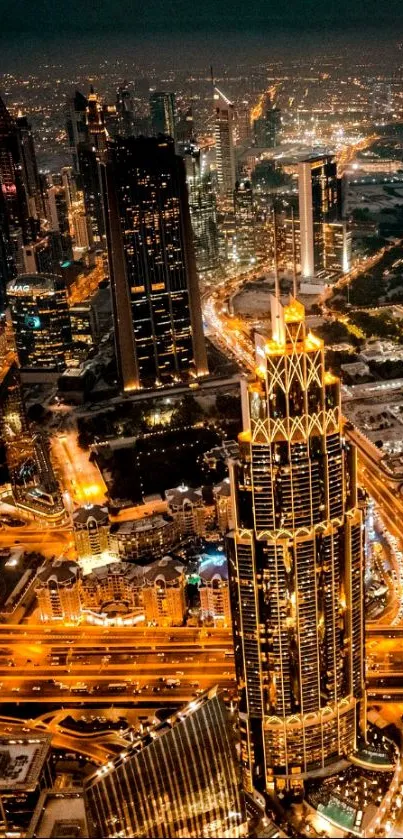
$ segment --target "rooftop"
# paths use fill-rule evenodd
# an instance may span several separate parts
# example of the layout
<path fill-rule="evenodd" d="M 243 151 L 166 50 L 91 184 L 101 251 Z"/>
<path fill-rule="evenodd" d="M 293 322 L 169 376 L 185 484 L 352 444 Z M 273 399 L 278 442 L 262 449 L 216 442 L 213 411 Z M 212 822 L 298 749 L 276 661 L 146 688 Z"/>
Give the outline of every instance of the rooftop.
<path fill-rule="evenodd" d="M 23 274 L 16 277 L 7 284 L 7 293 L 9 294 L 24 295 L 31 292 L 32 296 L 41 292 L 50 293 L 54 292 L 57 285 L 60 285 L 61 279 L 59 276 L 51 274 L 39 274 Z"/>
<path fill-rule="evenodd" d="M 66 839 L 78 839 L 89 836 L 83 794 L 81 790 L 74 790 L 64 789 L 59 792 L 47 789 L 42 792 L 32 818 L 27 834 L 27 839 L 48 839 L 48 837 L 66 837 Z"/>
<path fill-rule="evenodd" d="M 74 524 L 78 524 L 87 525 L 92 520 L 98 523 L 106 523 L 109 519 L 108 509 L 106 506 L 94 505 L 89 504 L 79 507 L 73 514 L 73 520 Z"/>
<path fill-rule="evenodd" d="M 56 584 L 60 584 L 72 582 L 78 577 L 80 570 L 80 566 L 76 562 L 66 559 L 58 559 L 50 563 L 45 564 L 39 571 L 37 577 L 39 581 L 45 584 L 53 583 Z"/>
<path fill-rule="evenodd" d="M 12 794 L 21 791 L 29 792 L 35 790 L 42 769 L 49 752 L 51 740 L 50 735 L 34 733 L 30 734 L 22 732 L 11 736 L 0 737 L 0 792 Z"/>

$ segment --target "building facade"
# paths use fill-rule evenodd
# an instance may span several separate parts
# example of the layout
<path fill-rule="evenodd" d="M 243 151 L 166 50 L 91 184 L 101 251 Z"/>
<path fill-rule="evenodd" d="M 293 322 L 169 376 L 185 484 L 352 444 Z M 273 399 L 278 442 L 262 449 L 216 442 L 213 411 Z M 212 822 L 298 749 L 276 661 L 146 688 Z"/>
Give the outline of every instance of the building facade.
<path fill-rule="evenodd" d="M 142 557 L 158 557 L 170 550 L 178 540 L 178 525 L 172 517 L 158 514 L 141 519 L 131 520 L 119 523 L 114 521 L 111 526 L 110 544 L 112 552 L 123 559 L 138 559 Z"/>
<path fill-rule="evenodd" d="M 201 564 L 199 570 L 199 589 L 201 612 L 201 617 L 203 621 L 210 620 L 217 626 L 231 626 L 231 611 L 228 578 L 228 569 L 226 557 L 213 558 L 207 557 Z"/>
<path fill-rule="evenodd" d="M 108 508 L 97 505 L 86 505 L 75 510 L 73 517 L 74 537 L 78 558 L 82 559 L 95 556 L 99 557 L 110 552 L 110 525 Z"/>
<path fill-rule="evenodd" d="M 212 689 L 166 721 L 155 726 L 147 737 L 137 740 L 115 760 L 100 768 L 85 784 L 91 835 L 99 838 L 136 837 L 210 837 L 214 839 L 233 838 L 247 835 L 243 798 L 240 789 L 237 761 L 231 729 L 226 709 L 216 690 Z"/>
<path fill-rule="evenodd" d="M 337 175 L 337 166 L 335 158 L 328 156 L 311 158 L 298 164 L 299 200 L 300 236 L 301 266 L 301 273 L 303 278 L 313 277 L 320 271 L 325 269 L 324 225 L 340 220 L 341 212 L 341 202 L 340 185 Z"/>
<path fill-rule="evenodd" d="M 81 614 L 80 597 L 80 569 L 78 563 L 65 559 L 58 559 L 42 567 L 38 573 L 35 589 L 42 621 L 56 620 L 66 622 L 73 622 L 78 620 Z"/>
<path fill-rule="evenodd" d="M 363 517 L 357 502 L 356 453 L 342 438 L 339 379 L 324 370 L 324 344 L 307 330 L 303 305 L 293 300 L 285 309 L 272 297 L 272 340 L 257 336 L 257 380 L 248 387 L 244 414 L 248 419 L 240 438 L 240 459 L 230 467 L 236 528 L 227 538 L 236 670 L 239 691 L 244 783 L 247 789 L 300 786 L 313 770 L 325 771 L 356 748 L 364 689 L 363 654 L 364 648 Z"/>
<path fill-rule="evenodd" d="M 176 560 L 170 557 L 163 557 L 144 570 L 143 597 L 145 617 L 147 621 L 158 625 L 169 626 L 182 625 L 186 611 L 184 566 Z"/>
<path fill-rule="evenodd" d="M 71 349 L 71 328 L 66 288 L 63 280 L 60 276 L 49 274 L 28 274 L 17 277 L 7 285 L 7 297 L 10 308 L 19 362 L 22 368 L 30 369 L 37 368 L 58 371 L 65 369 L 68 355 Z"/>
<path fill-rule="evenodd" d="M 202 325 L 200 299 L 197 278 L 183 159 L 176 155 L 172 138 L 161 137 L 157 138 L 118 138 L 111 152 L 111 160 L 104 168 L 105 216 L 108 220 L 107 238 L 119 376 L 123 390 L 131 390 L 143 386 L 155 386 L 207 374 L 207 362 Z"/>
<path fill-rule="evenodd" d="M 175 140 L 175 94 L 168 92 L 154 91 L 150 97 L 150 112 L 152 132 L 154 136 L 162 135 L 166 135 Z"/>
<path fill-rule="evenodd" d="M 232 197 L 235 186 L 236 178 L 236 173 L 234 143 L 234 104 L 216 87 L 214 87 L 215 137 L 217 179 L 219 194 L 224 197 Z"/>

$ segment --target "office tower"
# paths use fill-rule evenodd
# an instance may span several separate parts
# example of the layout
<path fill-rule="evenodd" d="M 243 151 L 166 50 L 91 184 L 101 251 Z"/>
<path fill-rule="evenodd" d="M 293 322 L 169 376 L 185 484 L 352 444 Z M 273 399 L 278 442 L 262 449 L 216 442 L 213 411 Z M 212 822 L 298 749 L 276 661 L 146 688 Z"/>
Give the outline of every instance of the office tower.
<path fill-rule="evenodd" d="M 99 330 L 99 326 L 96 309 L 91 303 L 78 303 L 69 307 L 73 350 L 74 356 L 84 360 L 88 357 L 89 351 L 95 349 L 98 343 L 100 335 Z"/>
<path fill-rule="evenodd" d="M 16 278 L 7 285 L 7 297 L 10 308 L 19 362 L 22 368 L 31 369 L 44 369 L 58 371 L 65 369 L 67 357 L 71 349 L 71 329 L 66 289 L 62 277 L 50 274 L 27 274 Z"/>
<path fill-rule="evenodd" d="M 76 90 L 74 96 L 69 100 L 67 110 L 66 128 L 73 165 L 73 169 L 76 173 L 80 171 L 78 152 L 78 146 L 88 141 L 88 131 L 86 119 L 86 114 L 88 102 L 86 98 L 80 91 Z"/>
<path fill-rule="evenodd" d="M 28 212 L 30 217 L 38 222 L 37 228 L 39 231 L 39 223 L 44 217 L 44 205 L 36 157 L 32 128 L 26 116 L 22 115 L 18 115 L 16 121 L 18 131 L 19 145 L 23 179 L 28 203 Z"/>
<path fill-rule="evenodd" d="M 250 144 L 251 138 L 251 131 L 250 108 L 248 101 L 244 100 L 236 106 L 235 113 L 235 118 L 236 130 L 238 145 L 246 146 Z"/>
<path fill-rule="evenodd" d="M 216 164 L 217 172 L 217 178 L 219 193 L 223 196 L 231 197 L 235 186 L 236 174 L 233 131 L 234 133 L 234 107 L 232 102 L 216 87 L 214 87 L 215 131 Z"/>
<path fill-rule="evenodd" d="M 324 266 L 326 270 L 346 273 L 351 269 L 352 253 L 352 233 L 346 222 L 335 222 L 333 223 L 324 224 L 323 228 L 324 246 Z"/>
<path fill-rule="evenodd" d="M 244 783 L 246 789 L 299 788 L 311 772 L 327 770 L 356 748 L 364 689 L 363 660 L 364 649 L 363 516 L 357 504 L 356 453 L 343 439 L 339 380 L 324 368 L 324 343 L 306 330 L 304 307 L 294 299 L 284 308 L 272 297 L 272 339 L 256 336 L 257 379 L 245 389 L 243 410 L 244 430 L 240 436 L 240 458 L 230 466 L 236 528 L 227 538 L 236 673 L 238 683 Z"/>
<path fill-rule="evenodd" d="M 207 373 L 207 362 L 202 327 L 201 312 L 183 160 L 175 154 L 173 140 L 167 137 L 118 139 L 112 149 L 110 161 L 102 170 L 106 203 L 105 216 L 108 220 L 107 239 L 115 329 L 116 350 L 120 382 L 124 390 L 181 380 Z"/>
<path fill-rule="evenodd" d="M 213 622 L 215 626 L 231 626 L 231 615 L 228 576 L 228 567 L 225 557 L 208 557 L 200 564 L 199 571 L 199 589 L 201 612 L 201 617 L 204 621 L 209 620 Z"/>
<path fill-rule="evenodd" d="M 255 145 L 261 148 L 273 148 L 279 144 L 279 138 L 281 130 L 281 112 L 279 108 L 273 106 L 269 97 L 264 106 L 261 115 L 253 122 Z"/>
<path fill-rule="evenodd" d="M 120 136 L 127 137 L 131 136 L 133 133 L 133 129 L 134 109 L 131 91 L 126 80 L 122 85 L 118 87 L 116 100 L 117 122 L 117 131 Z"/>
<path fill-rule="evenodd" d="M 59 242 L 58 248 L 60 251 L 60 262 L 68 261 L 72 259 L 72 242 L 70 232 L 69 213 L 68 198 L 64 186 L 52 186 L 47 190 L 46 201 L 46 211 L 50 233 L 55 234 L 51 238 Z"/>
<path fill-rule="evenodd" d="M 2 99 L 0 97 L 0 180 L 2 196 L 2 202 L 1 213 L 3 217 L 2 233 L 4 237 L 5 259 L 3 270 L 6 274 L 6 282 L 23 269 L 22 248 L 24 244 L 28 244 L 32 239 L 32 228 L 24 180 L 23 163 L 21 157 L 21 146 L 16 122 L 9 113 Z M 4 300 L 5 286 L 0 292 Z"/>
<path fill-rule="evenodd" d="M 71 213 L 71 221 L 73 230 L 74 242 L 75 247 L 79 249 L 90 250 L 93 246 L 93 238 L 91 225 L 84 208 L 79 200 L 72 208 Z"/>
<path fill-rule="evenodd" d="M 85 115 L 87 131 L 87 141 L 79 144 L 78 149 L 78 162 L 80 174 L 80 186 L 83 192 L 85 211 L 89 219 L 94 241 L 103 243 L 105 234 L 105 222 L 99 168 L 99 162 L 104 160 L 107 150 L 107 133 L 102 105 L 92 87 L 89 96 Z"/>
<path fill-rule="evenodd" d="M 337 176 L 337 165 L 335 160 L 332 156 L 314 157 L 298 164 L 299 192 L 300 242 L 301 252 L 301 273 L 304 278 L 312 277 L 325 268 L 324 243 L 324 237 L 323 224 L 331 223 L 339 220 L 341 213 L 341 202 L 339 182 Z"/>
<path fill-rule="evenodd" d="M 2 732 L 0 739 L 0 837 L 25 837 L 29 835 L 32 815 L 38 804 L 45 789 L 53 787 L 56 775 L 55 764 L 51 750 L 51 735 L 39 731 L 23 729 L 21 724 L 21 728 L 13 727 L 11 733 Z"/>
<path fill-rule="evenodd" d="M 80 597 L 80 567 L 76 562 L 66 559 L 58 559 L 43 566 L 38 572 L 35 584 L 35 589 L 42 621 L 56 620 L 66 622 L 77 621 L 81 616 Z"/>
<path fill-rule="evenodd" d="M 216 200 L 209 174 L 202 175 L 200 150 L 192 145 L 184 155 L 189 201 L 189 205 L 197 272 L 202 273 L 215 270 L 218 266 L 218 233 L 216 213 Z"/>
<path fill-rule="evenodd" d="M 236 249 L 237 257 L 240 263 L 252 263 L 256 260 L 255 239 L 255 219 L 253 195 L 252 187 L 250 181 L 242 181 L 236 183 L 234 194 L 234 202 L 236 233 Z"/>
<path fill-rule="evenodd" d="M 66 166 L 61 169 L 61 179 L 65 192 L 68 209 L 70 211 L 78 199 L 77 178 L 72 166 Z"/>
<path fill-rule="evenodd" d="M 154 726 L 147 736 L 136 740 L 114 760 L 97 770 L 85 783 L 85 790 L 91 835 L 113 839 L 124 837 L 136 839 L 151 837 L 210 837 L 214 839 L 247 836 L 243 797 L 239 785 L 238 766 L 228 712 L 214 687 L 165 721 Z"/>
<path fill-rule="evenodd" d="M 195 146 L 194 125 L 194 120 L 192 107 L 189 107 L 185 113 L 181 117 L 178 121 L 176 128 L 176 140 L 178 152 L 184 154 Z"/>
<path fill-rule="evenodd" d="M 152 132 L 155 137 L 161 134 L 166 135 L 175 140 L 175 97 L 173 93 L 159 92 L 153 92 L 150 97 L 150 111 Z"/>
<path fill-rule="evenodd" d="M 108 509 L 99 505 L 85 505 L 77 509 L 73 515 L 73 522 L 75 544 L 79 560 L 89 557 L 107 555 L 110 551 L 110 525 Z"/>
<path fill-rule="evenodd" d="M 185 591 L 186 580 L 184 573 L 184 566 L 178 561 L 166 555 L 144 570 L 144 586 L 143 590 L 144 608 L 146 621 L 165 626 L 182 626 L 186 610 Z"/>

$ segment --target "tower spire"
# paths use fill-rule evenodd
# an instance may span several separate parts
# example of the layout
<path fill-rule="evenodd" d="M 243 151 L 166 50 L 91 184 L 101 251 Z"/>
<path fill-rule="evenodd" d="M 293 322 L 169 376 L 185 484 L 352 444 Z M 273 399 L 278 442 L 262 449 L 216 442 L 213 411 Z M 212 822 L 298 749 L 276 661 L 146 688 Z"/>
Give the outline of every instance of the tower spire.
<path fill-rule="evenodd" d="M 273 237 L 274 259 L 274 267 L 275 289 L 275 296 L 277 300 L 280 300 L 279 275 L 278 277 L 278 264 L 277 241 L 277 224 L 275 208 L 274 205 L 272 210 L 273 228 Z"/>
<path fill-rule="evenodd" d="M 297 296 L 297 285 L 296 262 L 296 257 L 295 234 L 295 224 L 294 209 L 293 206 L 291 211 L 292 225 L 292 249 L 293 271 L 293 296 L 295 300 Z"/>

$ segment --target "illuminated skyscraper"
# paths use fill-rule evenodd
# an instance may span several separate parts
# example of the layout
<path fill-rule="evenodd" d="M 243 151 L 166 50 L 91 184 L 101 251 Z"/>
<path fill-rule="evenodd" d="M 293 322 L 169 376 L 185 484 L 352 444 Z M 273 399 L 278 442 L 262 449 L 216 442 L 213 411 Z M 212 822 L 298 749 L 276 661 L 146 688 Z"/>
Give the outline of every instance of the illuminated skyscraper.
<path fill-rule="evenodd" d="M 163 134 L 175 139 L 175 97 L 173 93 L 160 92 L 156 91 L 151 94 L 150 99 L 150 109 L 152 133 L 156 136 Z"/>
<path fill-rule="evenodd" d="M 102 168 L 106 203 L 107 236 L 119 377 L 124 390 L 190 378 L 207 373 L 207 362 L 202 328 L 201 311 L 183 160 L 175 154 L 173 140 L 167 137 L 118 139 L 111 149 L 111 161 Z"/>
<path fill-rule="evenodd" d="M 299 186 L 300 245 L 301 249 L 301 273 L 304 278 L 314 277 L 317 273 L 325 268 L 324 224 L 339 221 L 341 214 L 341 198 L 335 158 L 328 156 L 312 158 L 300 163 L 298 168 Z"/>
<path fill-rule="evenodd" d="M 59 276 L 50 274 L 27 274 L 16 278 L 7 285 L 7 297 L 10 308 L 19 362 L 22 368 L 32 369 L 37 368 L 58 371 L 64 370 L 66 366 L 66 358 L 71 348 L 71 328 L 66 289 L 63 279 Z"/>
<path fill-rule="evenodd" d="M 86 134 L 86 141 L 78 143 L 77 152 L 79 171 L 79 185 L 83 192 L 85 211 L 90 221 L 92 232 L 95 242 L 104 242 L 105 226 L 100 176 L 98 162 L 103 160 L 106 153 L 108 136 L 105 125 L 103 108 L 97 95 L 92 88 L 87 103 L 85 114 Z"/>
<path fill-rule="evenodd" d="M 16 122 L 10 114 L 0 97 L 0 183 L 2 194 L 2 206 L 0 210 L 4 218 L 2 226 L 2 231 L 4 236 L 5 260 L 3 271 L 5 281 L 10 279 L 23 269 L 22 246 L 32 241 L 32 227 L 29 212 L 28 201 L 24 181 L 24 173 L 19 134 Z M 4 295 L 4 286 L 2 291 Z"/>
<path fill-rule="evenodd" d="M 26 116 L 20 114 L 16 120 L 18 132 L 20 153 L 23 177 L 27 199 L 29 216 L 39 222 L 44 216 L 44 206 L 36 158 L 32 128 Z"/>
<path fill-rule="evenodd" d="M 252 187 L 249 181 L 237 182 L 234 194 L 234 202 L 236 233 L 236 252 L 239 262 L 244 263 L 252 263 L 255 259 L 255 218 Z"/>
<path fill-rule="evenodd" d="M 234 144 L 234 107 L 232 102 L 220 91 L 218 87 L 214 87 L 215 131 L 216 162 L 218 187 L 221 195 L 226 196 L 231 196 L 235 187 L 236 175 Z"/>
<path fill-rule="evenodd" d="M 193 146 L 185 153 L 184 158 L 189 199 L 189 203 L 196 263 L 198 273 L 215 270 L 218 266 L 218 232 L 216 214 L 216 198 L 213 192 L 211 180 L 209 174 L 202 175 L 201 167 L 200 150 Z"/>
<path fill-rule="evenodd" d="M 238 774 L 238 765 L 227 711 L 216 690 L 212 689 L 163 722 L 153 727 L 148 735 L 136 740 L 114 760 L 99 769 L 85 783 L 85 794 L 91 835 L 99 839 L 147 839 L 151 837 L 186 837 L 220 839 L 247 836 L 243 799 Z"/>
<path fill-rule="evenodd" d="M 364 688 L 363 659 L 364 644 L 363 533 L 362 510 L 357 506 L 356 453 L 342 438 L 339 380 L 324 369 L 324 343 L 306 330 L 304 307 L 294 299 L 285 309 L 272 297 L 272 340 L 256 336 L 257 380 L 248 386 L 244 402 L 244 430 L 240 436 L 240 459 L 230 467 L 235 516 L 235 530 L 227 537 L 236 670 L 238 683 L 244 781 L 246 788 L 298 787 L 314 770 L 324 771 L 356 747 Z"/>
<path fill-rule="evenodd" d="M 80 170 L 78 155 L 78 149 L 79 145 L 88 142 L 88 132 L 86 118 L 86 113 L 88 104 L 88 100 L 80 91 L 76 90 L 74 96 L 68 101 L 66 125 L 68 140 L 73 163 L 73 168 L 76 173 Z"/>

